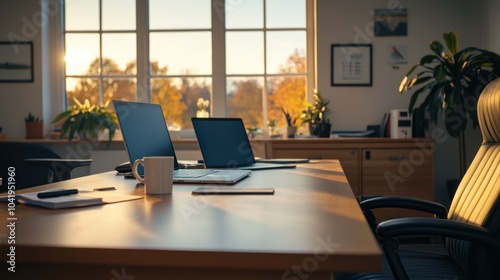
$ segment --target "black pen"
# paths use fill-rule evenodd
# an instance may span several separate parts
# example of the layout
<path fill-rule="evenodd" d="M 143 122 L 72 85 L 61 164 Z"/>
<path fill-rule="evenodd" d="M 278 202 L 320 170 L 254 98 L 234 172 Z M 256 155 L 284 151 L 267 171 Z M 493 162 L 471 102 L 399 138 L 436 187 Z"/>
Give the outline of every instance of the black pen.
<path fill-rule="evenodd" d="M 37 197 L 40 198 L 50 198 L 69 195 L 76 194 L 78 193 L 78 189 L 69 189 L 65 190 L 62 190 L 45 192 L 41 192 L 37 194 Z"/>

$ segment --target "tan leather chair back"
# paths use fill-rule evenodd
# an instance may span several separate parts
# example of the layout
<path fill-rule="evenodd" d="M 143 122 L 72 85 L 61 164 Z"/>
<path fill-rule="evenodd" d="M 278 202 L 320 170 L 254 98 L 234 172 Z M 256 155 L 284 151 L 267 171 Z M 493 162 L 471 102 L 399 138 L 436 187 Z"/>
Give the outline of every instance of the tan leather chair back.
<path fill-rule="evenodd" d="M 488 84 L 481 94 L 478 103 L 478 116 L 483 142 L 466 173 L 461 181 L 455 194 L 448 215 L 449 219 L 477 225 L 498 231 L 500 223 L 499 197 L 500 189 L 500 78 Z M 447 248 L 451 255 L 468 271 L 473 275 L 480 276 L 490 259 L 484 250 L 468 242 L 455 240 L 447 240 Z"/>

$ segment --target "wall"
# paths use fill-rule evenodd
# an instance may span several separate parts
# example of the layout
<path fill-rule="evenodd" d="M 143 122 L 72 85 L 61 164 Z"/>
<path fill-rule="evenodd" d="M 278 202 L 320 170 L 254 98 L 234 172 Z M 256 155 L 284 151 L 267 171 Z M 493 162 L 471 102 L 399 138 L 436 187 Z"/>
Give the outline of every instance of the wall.
<path fill-rule="evenodd" d="M 478 42 L 478 46 L 495 52 L 500 53 L 500 36 L 498 36 L 500 30 L 500 26 L 498 24 L 498 11 L 500 11 L 500 1 L 494 0 L 477 0 L 471 5 L 471 9 L 474 13 L 474 20 L 477 24 L 477 28 L 474 29 L 474 39 Z"/>
<path fill-rule="evenodd" d="M 364 130 L 368 124 L 379 124 L 384 113 L 392 109 L 407 108 L 411 95 L 407 93 L 402 95 L 398 93 L 399 84 L 411 66 L 417 63 L 420 58 L 430 52 L 428 45 L 433 39 L 442 41 L 442 34 L 452 30 L 459 32 L 461 49 L 475 44 L 473 35 L 475 31 L 470 12 L 472 8 L 477 9 L 477 5 L 471 5 L 476 1 L 460 0 L 441 0 L 437 1 L 425 0 L 418 1 L 398 0 L 318 0 L 318 89 L 331 100 L 333 113 L 331 117 L 333 130 Z M 330 82 L 330 46 L 335 43 L 368 43 L 373 45 L 373 87 L 331 87 Z M 448 195 L 446 189 L 446 180 L 458 177 L 458 141 L 445 135 L 437 141 L 435 157 L 436 191 L 436 200 L 448 205 Z M 373 37 L 373 17 L 371 13 L 373 9 L 397 9 L 403 7 L 408 9 L 408 36 L 396 37 Z M 409 64 L 402 65 L 396 70 L 387 61 L 387 48 L 389 44 L 405 44 L 408 49 Z M 471 129 L 467 133 L 468 155 L 474 154 L 480 143 L 480 131 Z M 432 127 L 431 131 L 438 132 L 444 127 L 440 124 L 436 127 Z"/>
<path fill-rule="evenodd" d="M 39 1 L 28 0 L 10 1 L 6 1 L 2 0 L 0 12 L 0 41 L 10 41 L 8 37 L 16 33 L 16 40 L 33 41 L 34 51 L 34 83 L 0 83 L 0 124 L 3 128 L 3 133 L 10 138 L 25 138 L 25 128 L 24 119 L 30 112 L 37 117 L 44 118 L 42 91 L 42 81 L 41 76 L 42 62 L 41 49 L 42 37 L 40 18 L 40 6 Z"/>

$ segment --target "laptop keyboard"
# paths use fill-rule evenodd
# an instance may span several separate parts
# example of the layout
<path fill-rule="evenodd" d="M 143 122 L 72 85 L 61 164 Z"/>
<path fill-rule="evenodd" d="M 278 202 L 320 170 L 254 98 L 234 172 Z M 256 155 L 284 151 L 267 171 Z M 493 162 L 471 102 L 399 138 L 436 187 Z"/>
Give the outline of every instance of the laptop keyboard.
<path fill-rule="evenodd" d="M 205 176 L 217 172 L 217 170 L 203 169 L 179 169 L 174 171 L 174 177 L 181 178 L 196 178 Z"/>

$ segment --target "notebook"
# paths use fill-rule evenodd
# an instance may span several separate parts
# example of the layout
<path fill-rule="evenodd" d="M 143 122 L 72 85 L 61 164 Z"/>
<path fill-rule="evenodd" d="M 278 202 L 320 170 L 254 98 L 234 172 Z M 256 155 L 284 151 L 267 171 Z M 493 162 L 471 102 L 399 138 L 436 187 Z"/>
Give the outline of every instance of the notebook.
<path fill-rule="evenodd" d="M 179 169 L 179 164 L 176 157 L 173 146 L 160 105 L 155 104 L 121 101 L 114 100 L 113 102 L 119 122 L 125 145 L 131 163 L 138 159 L 148 156 L 174 156 L 174 182 L 179 183 L 204 183 L 233 184 L 248 176 L 251 173 L 240 170 L 220 170 L 198 169 Z M 138 173 L 143 175 L 143 167 L 139 164 Z"/>
<path fill-rule="evenodd" d="M 256 161 L 242 120 L 241 118 L 192 118 L 193 125 L 198 141 L 203 158 L 204 163 L 207 168 L 224 168 L 253 170 L 283 168 L 293 168 L 297 166 L 290 164 L 260 163 Z"/>

